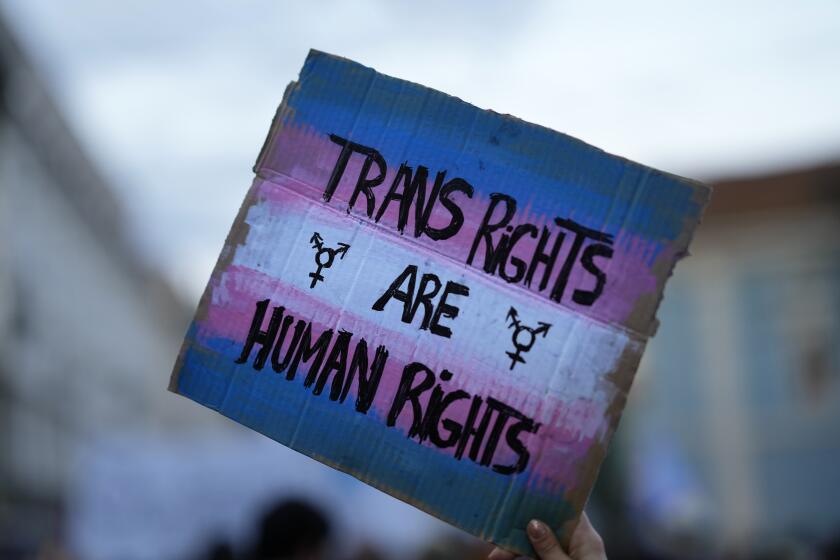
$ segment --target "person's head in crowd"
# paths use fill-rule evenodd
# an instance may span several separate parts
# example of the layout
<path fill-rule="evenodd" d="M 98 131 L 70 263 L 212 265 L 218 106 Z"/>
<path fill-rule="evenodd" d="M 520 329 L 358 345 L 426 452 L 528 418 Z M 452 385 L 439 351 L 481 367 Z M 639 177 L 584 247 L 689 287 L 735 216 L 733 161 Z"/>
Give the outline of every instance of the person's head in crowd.
<path fill-rule="evenodd" d="M 318 509 L 304 501 L 296 499 L 288 499 L 280 502 L 268 509 L 264 515 L 260 524 L 256 543 L 251 556 L 252 560 L 319 560 L 325 557 L 326 547 L 330 533 L 330 526 L 328 520 Z"/>

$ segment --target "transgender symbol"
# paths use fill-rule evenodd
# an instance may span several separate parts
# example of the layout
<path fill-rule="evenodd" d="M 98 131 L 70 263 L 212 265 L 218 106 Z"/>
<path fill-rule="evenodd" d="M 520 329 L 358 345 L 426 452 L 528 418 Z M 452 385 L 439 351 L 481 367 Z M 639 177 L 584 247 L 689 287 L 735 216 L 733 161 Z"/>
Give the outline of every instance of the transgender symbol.
<path fill-rule="evenodd" d="M 309 288 L 313 289 L 319 280 L 323 281 L 324 277 L 321 273 L 322 269 L 327 269 L 331 267 L 337 254 L 342 261 L 350 245 L 340 242 L 336 248 L 330 248 L 324 246 L 323 240 L 318 232 L 314 232 L 310 240 L 312 248 L 316 249 L 315 260 L 317 267 L 315 271 L 308 274 L 313 279 Z"/>
<path fill-rule="evenodd" d="M 551 324 L 539 322 L 536 328 L 524 325 L 520 322 L 517 311 L 512 306 L 507 314 L 507 318 L 512 322 L 507 326 L 514 329 L 512 337 L 515 352 L 505 352 L 511 359 L 510 368 L 512 371 L 517 362 L 522 363 L 526 363 L 521 354 L 530 351 L 536 341 L 536 336 L 541 334 L 545 339 Z"/>

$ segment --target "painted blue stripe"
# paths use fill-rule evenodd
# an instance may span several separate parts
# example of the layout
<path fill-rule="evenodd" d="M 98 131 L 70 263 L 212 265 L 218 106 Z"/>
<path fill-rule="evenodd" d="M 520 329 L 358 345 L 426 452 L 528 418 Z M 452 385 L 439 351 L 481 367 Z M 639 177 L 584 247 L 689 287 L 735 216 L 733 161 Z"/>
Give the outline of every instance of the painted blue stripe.
<path fill-rule="evenodd" d="M 383 75 L 354 62 L 313 51 L 309 56 L 301 73 L 299 84 L 288 101 L 292 122 L 305 124 L 325 134 L 335 133 L 378 149 L 392 166 L 404 162 L 427 165 L 433 172 L 444 169 L 467 180 L 482 193 L 503 192 L 514 196 L 523 208 L 529 202 L 539 214 L 572 217 L 588 226 L 617 234 L 623 229 L 655 241 L 674 240 L 684 228 L 684 218 L 697 216 L 702 206 L 694 197 L 694 186 L 689 182 L 606 153 L 569 136 L 507 116 L 482 110 L 458 99 L 428 88 Z"/>
<path fill-rule="evenodd" d="M 466 460 L 459 461 L 446 453 L 419 444 L 397 428 L 384 429 L 385 423 L 372 408 L 366 415 L 356 412 L 351 398 L 343 403 L 330 401 L 326 393 L 316 396 L 301 383 L 306 371 L 300 371 L 293 382 L 267 368 L 258 372 L 248 366 L 233 363 L 241 346 L 230 340 L 220 338 L 208 341 L 206 348 L 193 343 L 187 350 L 179 378 L 178 392 L 225 415 L 232 419 L 300 452 L 348 471 L 365 481 L 380 487 L 397 496 L 409 496 L 413 503 L 447 521 L 493 541 L 526 550 L 528 546 L 524 533 L 514 528 L 510 534 L 495 534 L 488 521 L 499 509 L 499 501 L 508 496 L 509 501 L 495 527 L 525 527 L 532 515 L 562 523 L 574 515 L 572 508 L 560 499 L 526 487 L 527 472 L 519 476 L 504 476 Z"/>

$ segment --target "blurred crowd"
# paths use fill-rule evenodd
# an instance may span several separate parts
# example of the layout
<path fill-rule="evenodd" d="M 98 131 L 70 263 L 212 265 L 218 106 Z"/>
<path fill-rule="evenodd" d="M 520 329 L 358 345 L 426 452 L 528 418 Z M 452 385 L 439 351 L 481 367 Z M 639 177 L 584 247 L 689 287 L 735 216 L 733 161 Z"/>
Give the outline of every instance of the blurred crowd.
<path fill-rule="evenodd" d="M 384 560 L 391 558 L 374 543 L 363 543 L 354 551 L 348 551 L 333 536 L 329 516 L 306 501 L 298 499 L 287 499 L 274 504 L 263 514 L 252 542 L 243 547 L 233 543 L 223 541 L 211 543 L 205 553 L 194 560 L 313 560 L 342 559 L 351 560 Z M 449 536 L 436 539 L 421 547 L 412 557 L 418 560 L 477 560 L 485 558 L 492 547 L 475 539 L 464 537 Z"/>

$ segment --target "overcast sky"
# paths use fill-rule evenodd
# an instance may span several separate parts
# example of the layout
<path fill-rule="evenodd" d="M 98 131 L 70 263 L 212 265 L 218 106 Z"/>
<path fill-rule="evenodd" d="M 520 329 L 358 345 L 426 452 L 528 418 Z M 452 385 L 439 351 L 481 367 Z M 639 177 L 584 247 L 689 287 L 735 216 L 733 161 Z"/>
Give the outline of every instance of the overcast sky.
<path fill-rule="evenodd" d="M 787 168 L 840 159 L 840 3 L 833 1 L 724 1 L 683 2 L 644 0 L 633 2 L 363 2 L 171 1 L 115 2 L 111 0 L 0 0 L 0 5 L 95 161 L 112 181 L 128 211 L 130 231 L 139 248 L 191 302 L 197 300 L 252 176 L 251 168 L 287 82 L 294 80 L 310 47 L 349 57 L 386 73 L 437 88 L 483 107 L 514 115 L 565 132 L 614 153 L 676 173 L 701 178 Z"/>

